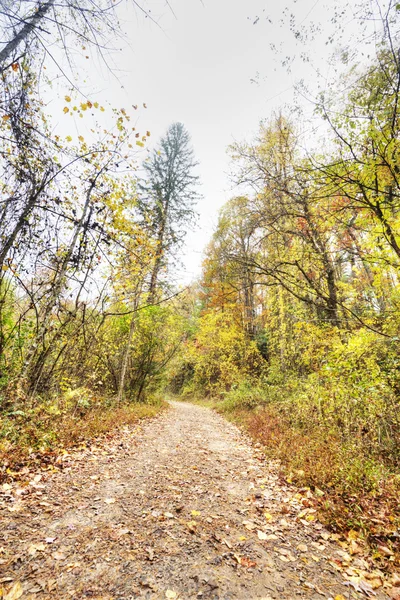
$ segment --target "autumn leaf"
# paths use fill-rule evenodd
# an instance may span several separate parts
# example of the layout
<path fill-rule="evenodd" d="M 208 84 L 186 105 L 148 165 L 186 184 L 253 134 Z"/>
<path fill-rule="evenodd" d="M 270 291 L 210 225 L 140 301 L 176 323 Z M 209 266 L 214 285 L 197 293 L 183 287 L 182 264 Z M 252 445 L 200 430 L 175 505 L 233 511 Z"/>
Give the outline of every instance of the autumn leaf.
<path fill-rule="evenodd" d="M 15 72 L 18 71 L 19 65 L 18 63 L 13 63 L 11 66 L 13 71 Z"/>
<path fill-rule="evenodd" d="M 251 521 L 247 520 L 246 520 L 241 523 L 245 526 L 246 530 L 247 528 L 250 532 L 251 531 L 257 528 L 257 525 Z"/>
<path fill-rule="evenodd" d="M 32 556 L 36 554 L 37 551 L 43 551 L 46 549 L 46 545 L 42 542 L 34 544 L 31 544 L 28 549 L 28 554 L 32 555 Z"/>
<path fill-rule="evenodd" d="M 307 552 L 308 550 L 308 549 L 307 545 L 306 545 L 302 543 L 300 543 L 297 547 L 297 549 L 301 552 Z"/>
<path fill-rule="evenodd" d="M 235 553 L 234 557 L 238 563 L 240 565 L 244 567 L 249 568 L 255 567 L 257 563 L 248 557 L 244 556 L 241 556 Z"/>
<path fill-rule="evenodd" d="M 197 530 L 197 522 L 195 521 L 191 521 L 187 522 L 187 527 L 191 533 L 195 533 Z"/>
<path fill-rule="evenodd" d="M 71 97 L 68 95 L 65 96 L 65 101 L 67 102 L 71 102 Z"/>
<path fill-rule="evenodd" d="M 68 107 L 64 107 L 63 110 L 64 114 L 67 114 L 69 112 L 69 108 Z"/>
<path fill-rule="evenodd" d="M 16 582 L 8 592 L 3 596 L 3 600 L 17 600 L 21 597 L 23 593 L 23 589 L 21 584 L 20 582 Z"/>
<path fill-rule="evenodd" d="M 264 516 L 267 522 L 269 522 L 273 521 L 273 517 L 270 513 L 266 512 L 265 511 Z"/>

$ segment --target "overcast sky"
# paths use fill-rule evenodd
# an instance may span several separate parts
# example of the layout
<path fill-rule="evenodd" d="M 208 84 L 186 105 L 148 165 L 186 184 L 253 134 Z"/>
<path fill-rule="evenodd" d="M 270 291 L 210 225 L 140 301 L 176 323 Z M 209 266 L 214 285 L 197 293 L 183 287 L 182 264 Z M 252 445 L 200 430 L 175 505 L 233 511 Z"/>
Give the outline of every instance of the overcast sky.
<path fill-rule="evenodd" d="M 152 132 L 151 143 L 155 143 L 173 121 L 182 121 L 191 135 L 195 154 L 200 163 L 199 170 L 203 199 L 198 207 L 199 219 L 197 231 L 187 234 L 187 248 L 182 252 L 184 267 L 177 275 L 183 284 L 199 275 L 203 251 L 217 222 L 218 211 L 224 202 L 235 194 L 228 175 L 229 163 L 227 148 L 233 141 L 252 138 L 257 131 L 260 121 L 267 118 L 277 109 L 292 102 L 295 85 L 302 79 L 314 90 L 333 74 L 328 59 L 335 45 L 327 47 L 325 43 L 331 27 L 328 20 L 334 15 L 332 5 L 321 0 L 293 0 L 288 2 L 289 11 L 277 0 L 170 0 L 174 14 L 164 0 L 149 0 L 147 5 L 156 23 L 146 18 L 130 4 L 119 6 L 121 24 L 126 39 L 113 41 L 121 49 L 108 58 L 112 71 L 94 61 L 90 65 L 87 83 L 91 98 L 112 106 L 128 108 L 133 104 L 148 106 L 138 114 L 139 130 Z M 324 24 L 324 32 L 313 41 L 311 37 L 306 45 L 296 43 L 289 27 L 290 11 L 304 31 L 311 32 L 317 22 Z M 291 72 L 282 63 L 286 56 L 297 56 Z M 307 51 L 312 62 L 303 62 L 299 56 Z M 310 114 L 313 106 L 300 98 Z M 322 76 L 317 78 L 316 71 L 319 67 Z M 344 39 L 339 44 L 344 44 L 349 40 Z"/>

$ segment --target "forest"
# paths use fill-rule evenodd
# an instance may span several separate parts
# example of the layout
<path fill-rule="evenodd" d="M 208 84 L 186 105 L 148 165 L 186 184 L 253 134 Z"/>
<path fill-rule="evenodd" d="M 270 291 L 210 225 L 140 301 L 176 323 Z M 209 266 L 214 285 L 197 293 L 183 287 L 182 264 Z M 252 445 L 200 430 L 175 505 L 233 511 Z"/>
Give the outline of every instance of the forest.
<path fill-rule="evenodd" d="M 0 187 L 0 477 L 6 482 L 21 465 L 51 461 L 60 451 L 139 420 L 168 411 L 168 398 L 210 407 L 245 429 L 270 459 L 279 461 L 285 481 L 314 491 L 322 521 L 335 532 L 356 532 L 368 541 L 380 566 L 391 571 L 399 562 L 400 426 L 400 114 L 399 5 L 391 4 L 380 24 L 371 56 L 348 66 L 334 88 L 328 89 L 315 100 L 314 114 L 322 124 L 324 134 L 305 145 L 306 125 L 285 108 L 264 117 L 255 138 L 230 145 L 233 190 L 231 199 L 220 210 L 216 228 L 205 250 L 201 277 L 186 287 L 176 285 L 171 276 L 188 233 L 196 222 L 196 204 L 201 198 L 197 161 L 186 125 L 174 121 L 166 132 L 152 132 L 158 140 L 148 152 L 142 153 L 153 137 L 148 130 L 137 131 L 133 115 L 146 107 L 106 108 L 79 90 L 62 71 L 58 114 L 49 113 L 46 94 L 59 94 L 44 66 L 53 57 L 52 70 L 64 69 L 72 43 L 101 49 L 105 32 L 116 31 L 119 26 L 107 0 L 75 2 L 21 2 L 15 10 L 2 0 L 2 28 L 7 39 L 0 52 Z M 54 120 L 82 119 L 82 134 L 75 138 L 54 125 Z M 43 44 L 49 29 L 55 47 Z"/>

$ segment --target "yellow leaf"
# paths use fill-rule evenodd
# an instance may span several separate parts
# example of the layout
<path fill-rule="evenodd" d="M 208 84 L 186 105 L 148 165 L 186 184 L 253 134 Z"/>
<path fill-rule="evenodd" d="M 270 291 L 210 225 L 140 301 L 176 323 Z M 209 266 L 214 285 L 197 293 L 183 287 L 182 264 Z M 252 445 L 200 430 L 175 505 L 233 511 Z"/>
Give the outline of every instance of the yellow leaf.
<path fill-rule="evenodd" d="M 267 521 L 267 522 L 271 522 L 273 520 L 273 516 L 270 513 L 266 512 L 265 511 L 264 516 Z"/>
<path fill-rule="evenodd" d="M 88 107 L 88 104 L 86 103 L 81 103 L 80 106 L 82 111 L 86 111 Z"/>
<path fill-rule="evenodd" d="M 195 521 L 189 521 L 187 524 L 187 526 L 189 530 L 191 533 L 195 533 L 197 528 L 197 522 Z"/>
<path fill-rule="evenodd" d="M 67 95 L 65 97 L 65 101 L 67 102 L 71 102 L 71 97 Z"/>
<path fill-rule="evenodd" d="M 136 143 L 136 145 L 141 146 L 139 147 L 144 147 L 144 143 L 139 140 L 137 140 Z"/>
<path fill-rule="evenodd" d="M 22 596 L 23 592 L 22 586 L 20 582 L 16 582 L 8 592 L 4 595 L 3 599 L 6 600 L 16 600 Z"/>
<path fill-rule="evenodd" d="M 99 107 L 99 103 L 98 102 L 94 102 L 93 105 L 96 109 Z"/>
<path fill-rule="evenodd" d="M 84 140 L 83 136 L 79 135 L 81 136 L 78 136 L 79 141 L 84 142 Z"/>
<path fill-rule="evenodd" d="M 68 135 L 66 138 L 67 143 L 68 142 L 71 142 L 72 141 L 72 137 Z"/>
<path fill-rule="evenodd" d="M 196 510 L 192 510 L 191 513 L 191 515 L 194 517 L 202 515 L 200 514 L 202 513 Z"/>
<path fill-rule="evenodd" d="M 64 107 L 63 111 L 66 115 L 69 111 L 69 108 L 68 107 Z"/>

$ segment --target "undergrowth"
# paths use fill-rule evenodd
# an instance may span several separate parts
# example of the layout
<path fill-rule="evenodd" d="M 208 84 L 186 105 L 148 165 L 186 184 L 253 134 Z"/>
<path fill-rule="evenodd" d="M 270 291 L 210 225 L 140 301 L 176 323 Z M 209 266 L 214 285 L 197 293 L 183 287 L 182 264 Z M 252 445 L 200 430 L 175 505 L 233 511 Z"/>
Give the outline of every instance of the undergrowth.
<path fill-rule="evenodd" d="M 390 460 L 391 456 L 371 448 L 371 441 L 361 427 L 348 436 L 337 426 L 321 425 L 320 415 L 312 417 L 312 410 L 305 419 L 299 404 L 299 386 L 288 381 L 279 385 L 251 388 L 244 384 L 224 394 L 223 399 L 214 400 L 214 408 L 245 428 L 254 440 L 260 442 L 267 456 L 280 461 L 285 479 L 289 482 L 316 490 L 321 521 L 333 531 L 344 533 L 354 530 L 358 531 L 372 548 L 374 558 L 381 567 L 389 570 L 400 563 L 400 479 L 397 466 Z M 392 552 L 392 556 L 386 556 L 378 549 L 382 544 Z"/>
<path fill-rule="evenodd" d="M 133 425 L 142 419 L 154 417 L 168 406 L 161 398 L 153 398 L 145 403 L 125 403 L 117 405 L 109 399 L 103 399 L 90 403 L 83 394 L 73 394 L 74 402 L 66 401 L 65 397 L 51 402 L 42 402 L 33 407 L 13 411 L 0 416 L 0 479 L 10 470 L 32 463 L 51 462 L 51 457 L 63 449 L 70 448 L 83 442 L 109 433 L 125 425 Z"/>

